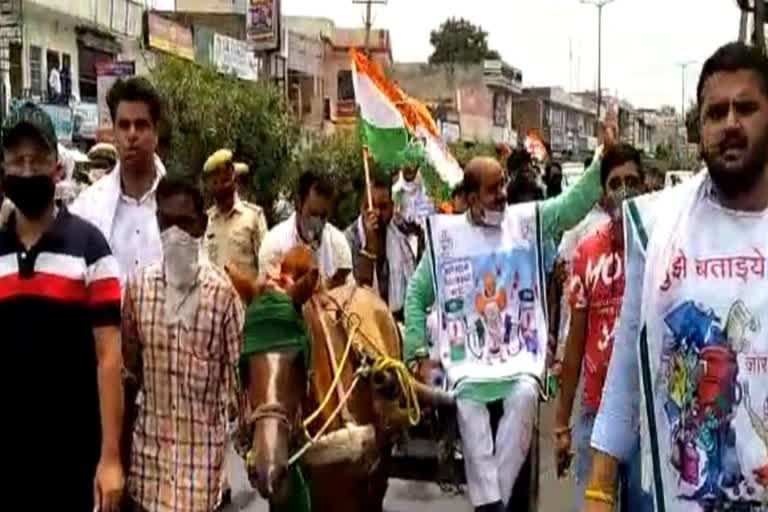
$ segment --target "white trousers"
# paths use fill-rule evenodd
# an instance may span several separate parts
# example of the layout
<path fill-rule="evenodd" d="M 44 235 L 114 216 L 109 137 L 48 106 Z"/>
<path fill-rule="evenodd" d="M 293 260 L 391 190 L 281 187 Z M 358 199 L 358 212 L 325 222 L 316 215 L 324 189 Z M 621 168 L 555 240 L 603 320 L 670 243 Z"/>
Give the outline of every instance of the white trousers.
<path fill-rule="evenodd" d="M 498 426 L 495 442 L 493 438 L 488 407 L 483 403 L 467 400 L 457 400 L 458 424 L 462 442 L 465 470 L 470 500 L 473 507 L 501 501 L 506 505 L 510 500 L 515 482 L 529 452 L 536 414 L 538 398 L 538 385 L 528 380 L 522 380 L 515 384 L 510 393 L 503 401 L 503 415 Z"/>

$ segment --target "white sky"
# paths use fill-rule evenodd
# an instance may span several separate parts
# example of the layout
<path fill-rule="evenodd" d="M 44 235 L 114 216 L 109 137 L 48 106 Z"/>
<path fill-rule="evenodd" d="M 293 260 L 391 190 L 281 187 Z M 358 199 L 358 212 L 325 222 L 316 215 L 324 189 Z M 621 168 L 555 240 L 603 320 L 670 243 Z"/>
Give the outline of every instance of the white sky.
<path fill-rule="evenodd" d="M 426 61 L 432 50 L 429 40 L 430 32 L 450 16 L 464 17 L 481 26 L 489 33 L 489 43 L 510 64 L 523 70 L 525 85 L 559 85 L 568 90 L 581 90 L 596 87 L 597 65 L 597 9 L 574 0 L 389 0 L 387 6 L 374 6 L 374 26 L 391 30 L 395 61 Z M 687 98 L 693 98 L 701 64 L 719 45 L 738 38 L 739 11 L 734 0 L 616 0 L 603 9 L 603 86 L 629 100 L 637 107 L 656 107 L 668 103 L 679 108 L 682 98 L 682 74 L 678 62 L 697 61 L 687 72 Z M 364 7 L 352 4 L 352 0 L 282 0 L 283 14 L 329 17 L 339 26 L 362 26 Z"/>

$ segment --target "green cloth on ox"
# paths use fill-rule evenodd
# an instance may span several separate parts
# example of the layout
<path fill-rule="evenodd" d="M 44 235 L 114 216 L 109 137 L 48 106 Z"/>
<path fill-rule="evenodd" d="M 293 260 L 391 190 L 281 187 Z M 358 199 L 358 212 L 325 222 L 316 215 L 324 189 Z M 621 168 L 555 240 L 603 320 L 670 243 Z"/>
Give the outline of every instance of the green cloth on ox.
<path fill-rule="evenodd" d="M 248 357 L 255 354 L 294 351 L 302 352 L 305 368 L 309 368 L 310 345 L 303 318 L 296 310 L 292 301 L 286 294 L 275 292 L 268 292 L 254 299 L 246 312 L 244 327 L 244 341 L 240 359 L 240 377 L 246 389 L 248 384 Z M 278 505 L 270 505 L 271 512 L 311 512 L 309 485 L 298 463 L 291 467 L 289 477 L 290 493 L 285 503 Z"/>
<path fill-rule="evenodd" d="M 309 364 L 310 345 L 303 318 L 296 310 L 290 297 L 285 294 L 277 292 L 267 292 L 253 300 L 246 312 L 244 326 L 244 339 L 240 362 L 240 377 L 247 387 L 247 379 L 248 359 L 249 355 L 273 352 L 296 351 L 301 352 L 307 369 Z"/>

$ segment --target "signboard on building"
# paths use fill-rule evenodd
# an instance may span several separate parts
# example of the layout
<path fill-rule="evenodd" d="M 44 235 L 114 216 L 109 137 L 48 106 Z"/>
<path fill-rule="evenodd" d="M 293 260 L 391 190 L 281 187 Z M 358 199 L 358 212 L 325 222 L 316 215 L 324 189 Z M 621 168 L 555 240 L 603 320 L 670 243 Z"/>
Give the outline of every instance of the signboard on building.
<path fill-rule="evenodd" d="M 74 128 L 73 135 L 82 139 L 95 140 L 99 122 L 99 112 L 98 105 L 94 103 L 80 103 L 74 107 Z"/>
<path fill-rule="evenodd" d="M 492 130 L 492 138 L 493 142 L 506 144 L 513 148 L 518 146 L 518 136 L 517 132 L 513 129 L 508 127 L 504 127 L 494 126 Z"/>
<path fill-rule="evenodd" d="M 135 75 L 135 63 L 124 61 L 115 61 L 111 62 L 105 62 L 96 64 L 97 79 L 97 85 L 98 125 L 99 129 L 110 129 L 112 126 L 111 116 L 107 105 L 106 98 L 108 91 L 118 79 L 129 77 Z"/>
<path fill-rule="evenodd" d="M 449 144 L 459 141 L 461 136 L 461 132 L 459 123 L 450 122 L 446 121 L 439 122 L 440 127 L 441 137 L 444 143 Z"/>
<path fill-rule="evenodd" d="M 40 106 L 42 110 L 46 112 L 53 122 L 58 142 L 71 142 L 74 128 L 73 117 L 73 111 L 67 106 L 57 105 L 41 104 Z"/>
<path fill-rule="evenodd" d="M 187 60 L 194 60 L 195 55 L 193 35 L 191 29 L 171 20 L 166 19 L 154 13 L 148 12 L 146 16 L 145 34 L 146 44 L 150 47 Z"/>
<path fill-rule="evenodd" d="M 215 33 L 213 39 L 212 64 L 221 73 L 234 75 L 242 79 L 255 81 L 258 80 L 258 60 L 247 42 L 235 39 L 230 37 Z"/>
<path fill-rule="evenodd" d="M 499 92 L 495 92 L 493 96 L 493 123 L 495 127 L 506 127 L 508 123 L 508 97 L 506 94 Z"/>
<path fill-rule="evenodd" d="M 278 50 L 280 46 L 280 0 L 249 0 L 248 11 L 246 15 L 246 32 L 248 41 L 256 51 Z"/>

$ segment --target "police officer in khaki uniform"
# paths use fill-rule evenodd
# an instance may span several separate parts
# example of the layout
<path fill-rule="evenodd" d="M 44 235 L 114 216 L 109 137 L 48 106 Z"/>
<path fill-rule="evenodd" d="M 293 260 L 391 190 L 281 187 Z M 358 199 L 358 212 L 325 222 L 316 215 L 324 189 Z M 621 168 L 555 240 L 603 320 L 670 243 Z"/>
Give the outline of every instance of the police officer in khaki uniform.
<path fill-rule="evenodd" d="M 240 271 L 254 276 L 258 275 L 258 254 L 262 240 L 268 229 L 263 209 L 240 199 L 237 194 L 236 175 L 244 170 L 242 165 L 237 165 L 237 172 L 231 150 L 222 149 L 211 155 L 204 165 L 204 178 L 215 199 L 215 204 L 208 211 L 209 220 L 205 240 L 205 249 L 211 262 L 223 269 L 227 265 L 232 265 Z"/>

